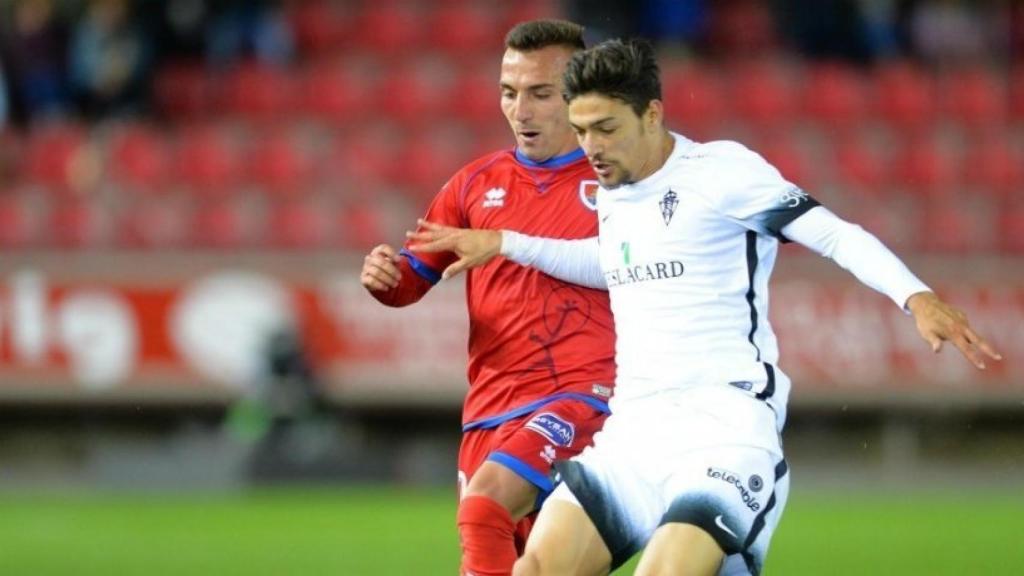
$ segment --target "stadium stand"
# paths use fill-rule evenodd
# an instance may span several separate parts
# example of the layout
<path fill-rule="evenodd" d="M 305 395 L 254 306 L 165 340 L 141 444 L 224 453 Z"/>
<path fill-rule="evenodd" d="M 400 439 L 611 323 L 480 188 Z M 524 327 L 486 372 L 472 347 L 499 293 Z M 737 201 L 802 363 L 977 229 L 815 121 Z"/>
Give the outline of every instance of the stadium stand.
<path fill-rule="evenodd" d="M 557 14 L 557 6 L 541 0 L 518 2 L 491 11 L 471 2 L 401 2 L 387 0 L 341 4 L 324 1 L 287 3 L 285 16 L 294 38 L 295 62 L 285 65 L 250 58 L 225 70 L 188 58 L 166 57 L 152 74 L 152 116 L 84 124 L 73 120 L 33 121 L 26 130 L 3 131 L 5 188 L 19 193 L 1 198 L 2 244 L 13 248 L 51 245 L 74 249 L 113 247 L 156 250 L 184 245 L 219 247 L 327 247 L 364 235 L 323 231 L 321 197 L 339 195 L 330 205 L 359 206 L 371 230 L 390 218 L 375 218 L 368 199 L 381 194 L 406 194 L 406 200 L 420 205 L 462 163 L 477 154 L 510 144 L 497 108 L 496 66 L 480 55 L 498 50 L 503 32 L 512 20 Z M 1014 215 L 997 208 L 1016 195 L 1024 172 L 1024 70 L 1007 74 L 988 64 L 931 68 L 920 62 L 896 57 L 873 66 L 795 58 L 777 49 L 780 40 L 765 28 L 763 11 L 745 2 L 718 14 L 709 31 L 723 55 L 754 42 L 758 57 L 717 60 L 665 52 L 664 91 L 670 125 L 698 139 L 735 138 L 748 142 L 798 184 L 832 198 L 889 200 L 922 209 L 933 199 L 942 198 L 941 206 L 930 207 L 951 237 L 912 246 L 927 251 L 1016 251 L 1016 239 L 983 240 L 963 229 L 1015 230 Z M 742 22 L 759 23 L 757 38 L 737 38 L 735 28 Z M 990 200 L 974 204 L 959 202 L 966 195 L 980 195 Z M 257 195 L 271 205 L 241 206 Z M 116 232 L 102 229 L 108 221 L 116 222 Z"/>

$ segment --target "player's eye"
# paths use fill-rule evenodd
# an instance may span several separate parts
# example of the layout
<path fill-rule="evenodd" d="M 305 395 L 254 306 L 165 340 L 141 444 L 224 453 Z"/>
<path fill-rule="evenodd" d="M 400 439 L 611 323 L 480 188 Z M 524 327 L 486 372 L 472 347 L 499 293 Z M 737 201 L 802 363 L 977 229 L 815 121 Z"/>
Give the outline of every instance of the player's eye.
<path fill-rule="evenodd" d="M 514 99 L 515 97 L 515 92 L 511 90 L 502 90 L 501 95 L 502 99 Z"/>

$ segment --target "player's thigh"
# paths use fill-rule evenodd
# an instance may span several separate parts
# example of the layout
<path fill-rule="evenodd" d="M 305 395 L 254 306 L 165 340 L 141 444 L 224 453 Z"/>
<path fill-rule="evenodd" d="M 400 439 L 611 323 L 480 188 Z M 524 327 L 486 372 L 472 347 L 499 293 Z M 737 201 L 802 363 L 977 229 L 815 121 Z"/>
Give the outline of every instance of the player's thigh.
<path fill-rule="evenodd" d="M 635 574 L 639 576 L 715 576 L 718 572 L 726 555 L 713 537 L 702 529 L 691 524 L 671 523 L 658 527 L 645 549 Z"/>
<path fill-rule="evenodd" d="M 493 461 L 486 461 L 480 466 L 469 480 L 463 492 L 463 497 L 470 496 L 483 496 L 496 502 L 508 510 L 513 519 L 517 521 L 524 517 L 534 510 L 540 493 L 540 488 L 513 470 L 503 465 Z"/>
<path fill-rule="evenodd" d="M 728 558 L 719 574 L 739 574 L 758 573 L 763 563 L 773 534 L 783 511 L 788 493 L 788 467 L 778 454 L 758 448 L 735 446 L 724 446 L 716 448 L 696 450 L 680 459 L 680 465 L 665 486 L 665 497 L 669 505 L 659 524 L 659 529 L 673 525 L 691 525 L 708 534 Z"/>
<path fill-rule="evenodd" d="M 491 443 L 491 451 L 476 475 L 481 476 L 485 473 L 493 480 L 507 479 L 506 486 L 521 485 L 492 464 L 498 464 L 535 487 L 536 507 L 554 488 L 552 465 L 557 460 L 564 460 L 576 455 L 592 442 L 592 437 L 606 416 L 586 403 L 574 400 L 567 400 L 552 403 L 525 417 L 505 423 L 497 431 L 497 440 Z M 480 484 L 473 489 L 484 487 L 482 478 Z M 471 486 L 477 481 L 470 478 Z"/>
<path fill-rule="evenodd" d="M 586 576 L 607 575 L 610 569 L 611 554 L 586 512 L 570 498 L 558 498 L 559 491 L 569 492 L 565 486 L 560 486 L 555 493 L 556 497 L 549 499 L 541 509 L 526 546 L 524 554 L 516 566 L 515 574 L 521 576 L 575 575 Z"/>

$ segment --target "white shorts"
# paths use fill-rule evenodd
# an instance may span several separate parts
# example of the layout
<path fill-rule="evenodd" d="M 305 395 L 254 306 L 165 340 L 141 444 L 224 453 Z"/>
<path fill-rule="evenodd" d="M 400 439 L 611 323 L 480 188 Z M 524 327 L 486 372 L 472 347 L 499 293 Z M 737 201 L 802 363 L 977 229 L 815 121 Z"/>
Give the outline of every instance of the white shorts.
<path fill-rule="evenodd" d="M 718 385 L 664 393 L 632 402 L 611 415 L 592 446 L 572 460 L 555 464 L 562 481 L 549 498 L 578 503 L 587 513 L 613 555 L 613 570 L 643 548 L 660 525 L 676 522 L 696 525 L 710 534 L 728 555 L 720 575 L 759 574 L 786 501 L 790 479 L 776 431 L 774 414 L 766 404 L 745 393 Z"/>

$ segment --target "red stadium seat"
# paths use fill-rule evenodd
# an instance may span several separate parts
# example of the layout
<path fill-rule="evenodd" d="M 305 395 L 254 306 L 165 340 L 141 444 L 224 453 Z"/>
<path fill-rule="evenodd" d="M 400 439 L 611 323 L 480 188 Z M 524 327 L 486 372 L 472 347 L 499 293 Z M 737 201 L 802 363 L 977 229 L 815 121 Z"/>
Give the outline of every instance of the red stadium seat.
<path fill-rule="evenodd" d="M 135 191 L 151 192 L 161 190 L 167 182 L 169 163 L 169 154 L 164 139 L 150 127 L 139 125 L 129 125 L 120 130 L 114 135 L 109 152 L 108 168 L 115 181 Z"/>
<path fill-rule="evenodd" d="M 814 173 L 810 170 L 805 151 L 792 139 L 777 136 L 772 138 L 763 140 L 757 151 L 782 174 L 785 179 L 805 189 L 812 190 L 816 187 L 817 182 L 813 179 Z"/>
<path fill-rule="evenodd" d="M 424 27 L 419 14 L 409 5 L 393 0 L 377 0 L 365 3 L 363 12 L 357 16 L 354 26 L 354 42 L 365 50 L 387 55 L 395 55 L 416 50 L 419 45 L 421 35 L 427 33 L 428 28 Z M 439 31 L 430 31 L 431 34 Z"/>
<path fill-rule="evenodd" d="M 498 67 L 495 63 L 487 63 L 462 72 L 457 79 L 449 100 L 451 104 L 448 114 L 465 120 L 472 123 L 499 122 L 501 117 L 499 80 L 500 74 Z"/>
<path fill-rule="evenodd" d="M 923 250 L 953 254 L 961 254 L 981 250 L 987 247 L 989 236 L 986 231 L 991 228 L 985 218 L 972 210 L 972 205 L 961 201 L 950 200 L 928 206 L 924 220 L 927 224 L 921 231 L 920 245 Z"/>
<path fill-rule="evenodd" d="M 717 76 L 698 66 L 692 64 L 685 66 L 667 66 L 662 75 L 662 82 L 666 116 L 669 126 L 682 132 L 698 140 L 704 140 L 712 137 L 726 113 L 726 96 Z"/>
<path fill-rule="evenodd" d="M 515 140 L 510 128 L 506 125 L 497 124 L 491 125 L 477 125 L 472 140 L 472 146 L 466 160 L 502 150 L 512 149 L 515 145 Z"/>
<path fill-rule="evenodd" d="M 345 184 L 353 184 L 355 192 L 372 196 L 371 189 L 390 176 L 391 172 L 399 170 L 398 161 L 398 152 L 400 148 L 399 137 L 384 126 L 379 125 L 359 130 L 354 130 L 340 134 L 330 151 L 321 176 L 328 183 L 338 186 Z"/>
<path fill-rule="evenodd" d="M 384 114 L 391 119 L 407 125 L 415 125 L 434 120 L 449 107 L 452 97 L 451 91 L 454 79 L 451 71 L 433 61 L 421 59 L 391 70 L 389 76 L 385 78 L 379 92 L 380 104 Z"/>
<path fill-rule="evenodd" d="M 24 198 L 7 191 L 0 195 L 0 247 L 7 248 L 24 248 L 33 245 L 38 241 L 37 232 L 32 212 Z"/>
<path fill-rule="evenodd" d="M 1024 178 L 1024 157 L 1005 132 L 998 135 L 991 135 L 971 145 L 964 166 L 964 182 L 969 186 L 978 186 L 992 196 L 1008 196 L 1020 191 Z"/>
<path fill-rule="evenodd" d="M 231 193 L 238 184 L 239 164 L 236 151 L 226 136 L 212 127 L 201 127 L 185 131 L 179 139 L 174 163 L 175 174 L 179 176 L 182 182 L 200 194 L 209 195 L 225 195 Z"/>
<path fill-rule="evenodd" d="M 127 247 L 164 249 L 184 246 L 187 242 L 190 230 L 189 215 L 182 202 L 149 198 L 135 203 L 123 211 L 119 220 L 118 240 L 120 245 Z"/>
<path fill-rule="evenodd" d="M 264 188 L 276 195 L 303 195 L 310 183 L 313 165 L 312 160 L 300 144 L 287 134 L 275 133 L 258 137 L 247 158 L 248 172 L 253 183 Z"/>
<path fill-rule="evenodd" d="M 990 71 L 978 68 L 967 70 L 947 76 L 945 80 L 945 112 L 962 125 L 974 131 L 999 126 L 1005 121 L 1007 109 L 1006 90 Z"/>
<path fill-rule="evenodd" d="M 854 198 L 850 205 L 852 214 L 849 219 L 876 236 L 889 247 L 899 252 L 913 251 L 921 248 L 919 239 L 921 232 L 928 229 L 922 208 L 924 203 L 920 198 L 879 196 L 873 194 Z"/>
<path fill-rule="evenodd" d="M 363 201 L 342 206 L 337 212 L 337 226 L 339 234 L 337 241 L 340 246 L 361 252 L 367 251 L 386 238 L 381 211 L 374 205 Z"/>
<path fill-rule="evenodd" d="M 393 175 L 396 184 L 413 188 L 417 196 L 422 195 L 430 199 L 459 167 L 469 159 L 469 150 L 466 144 L 469 138 L 457 131 L 448 131 L 438 128 L 409 135 L 397 164 L 400 169 Z"/>
<path fill-rule="evenodd" d="M 939 196 L 951 192 L 959 175 L 958 156 L 942 146 L 932 137 L 909 138 L 895 161 L 896 183 L 908 191 L 933 196 Z"/>
<path fill-rule="evenodd" d="M 934 120 L 936 109 L 934 82 L 918 68 L 905 64 L 895 64 L 879 69 L 875 74 L 875 102 L 878 113 L 884 119 L 901 129 L 923 128 L 930 125 Z"/>
<path fill-rule="evenodd" d="M 331 2 L 324 0 L 297 2 L 290 7 L 289 14 L 289 19 L 298 49 L 303 55 L 312 56 L 328 53 L 341 47 L 345 41 L 349 31 L 348 28 L 349 20 L 342 15 Z"/>
<path fill-rule="evenodd" d="M 1018 200 L 1007 204 L 999 211 L 998 220 L 1000 247 L 1004 252 L 1019 255 L 1024 255 L 1024 204 Z"/>
<path fill-rule="evenodd" d="M 279 120 L 292 110 L 296 91 L 295 83 L 292 75 L 281 69 L 258 65 L 243 65 L 231 71 L 226 79 L 224 98 L 225 107 L 228 112 L 240 115 L 250 120 L 271 121 Z"/>
<path fill-rule="evenodd" d="M 809 70 L 803 91 L 803 105 L 809 116 L 829 129 L 854 127 L 862 124 L 866 116 L 868 99 L 865 83 L 860 73 L 848 67 L 827 64 L 815 66 Z"/>
<path fill-rule="evenodd" d="M 368 91 L 367 80 L 354 74 L 341 63 L 319 64 L 303 72 L 300 104 L 303 112 L 311 118 L 335 124 L 342 124 L 348 121 L 357 119 L 366 107 Z"/>
<path fill-rule="evenodd" d="M 192 244 L 198 247 L 221 249 L 242 247 L 249 239 L 249 223 L 240 201 L 233 199 L 227 199 L 199 206 L 194 216 L 191 234 Z"/>
<path fill-rule="evenodd" d="M 272 207 L 270 212 L 269 239 L 272 247 L 291 249 L 312 248 L 329 245 L 335 224 L 331 218 L 331 212 L 309 200 L 292 200 Z"/>
<path fill-rule="evenodd" d="M 60 191 L 66 191 L 80 188 L 81 170 L 89 152 L 89 142 L 85 134 L 79 126 L 68 124 L 54 124 L 33 129 L 29 134 L 25 154 L 25 175 L 30 180 Z"/>
<path fill-rule="evenodd" d="M 437 7 L 428 18 L 427 30 L 434 32 L 425 36 L 425 40 L 430 42 L 432 48 L 441 50 L 457 57 L 464 57 L 475 52 L 496 52 L 503 47 L 502 39 L 505 31 L 500 28 L 493 9 L 479 4 L 467 3 Z"/>
<path fill-rule="evenodd" d="M 1013 72 L 1010 78 L 1010 101 L 1009 106 L 1012 117 L 1018 122 L 1024 122 L 1024 67 L 1018 66 L 1017 70 Z"/>
<path fill-rule="evenodd" d="M 211 111 L 213 91 L 202 64 L 185 62 L 158 66 L 154 82 L 154 100 L 158 111 L 164 115 L 175 119 L 186 120 L 193 119 L 207 115 Z"/>
<path fill-rule="evenodd" d="M 731 72 L 730 99 L 739 118 L 757 127 L 786 125 L 792 120 L 797 100 L 795 91 L 785 70 L 772 63 L 754 63 L 737 66 Z"/>
<path fill-rule="evenodd" d="M 496 33 L 500 36 L 517 24 L 526 21 L 548 18 L 559 18 L 564 17 L 561 6 L 557 0 L 518 0 L 514 2 L 503 3 L 505 11 L 502 17 L 502 22 L 499 26 Z"/>
<path fill-rule="evenodd" d="M 51 209 L 48 227 L 50 239 L 56 246 L 63 248 L 92 248 L 101 246 L 108 240 L 107 235 L 109 228 L 107 221 L 107 215 L 96 200 L 77 199 L 60 201 Z"/>
<path fill-rule="evenodd" d="M 836 169 L 843 183 L 868 192 L 872 194 L 878 193 L 890 180 L 887 163 L 878 150 L 862 139 L 852 136 L 841 140 L 834 151 Z"/>

